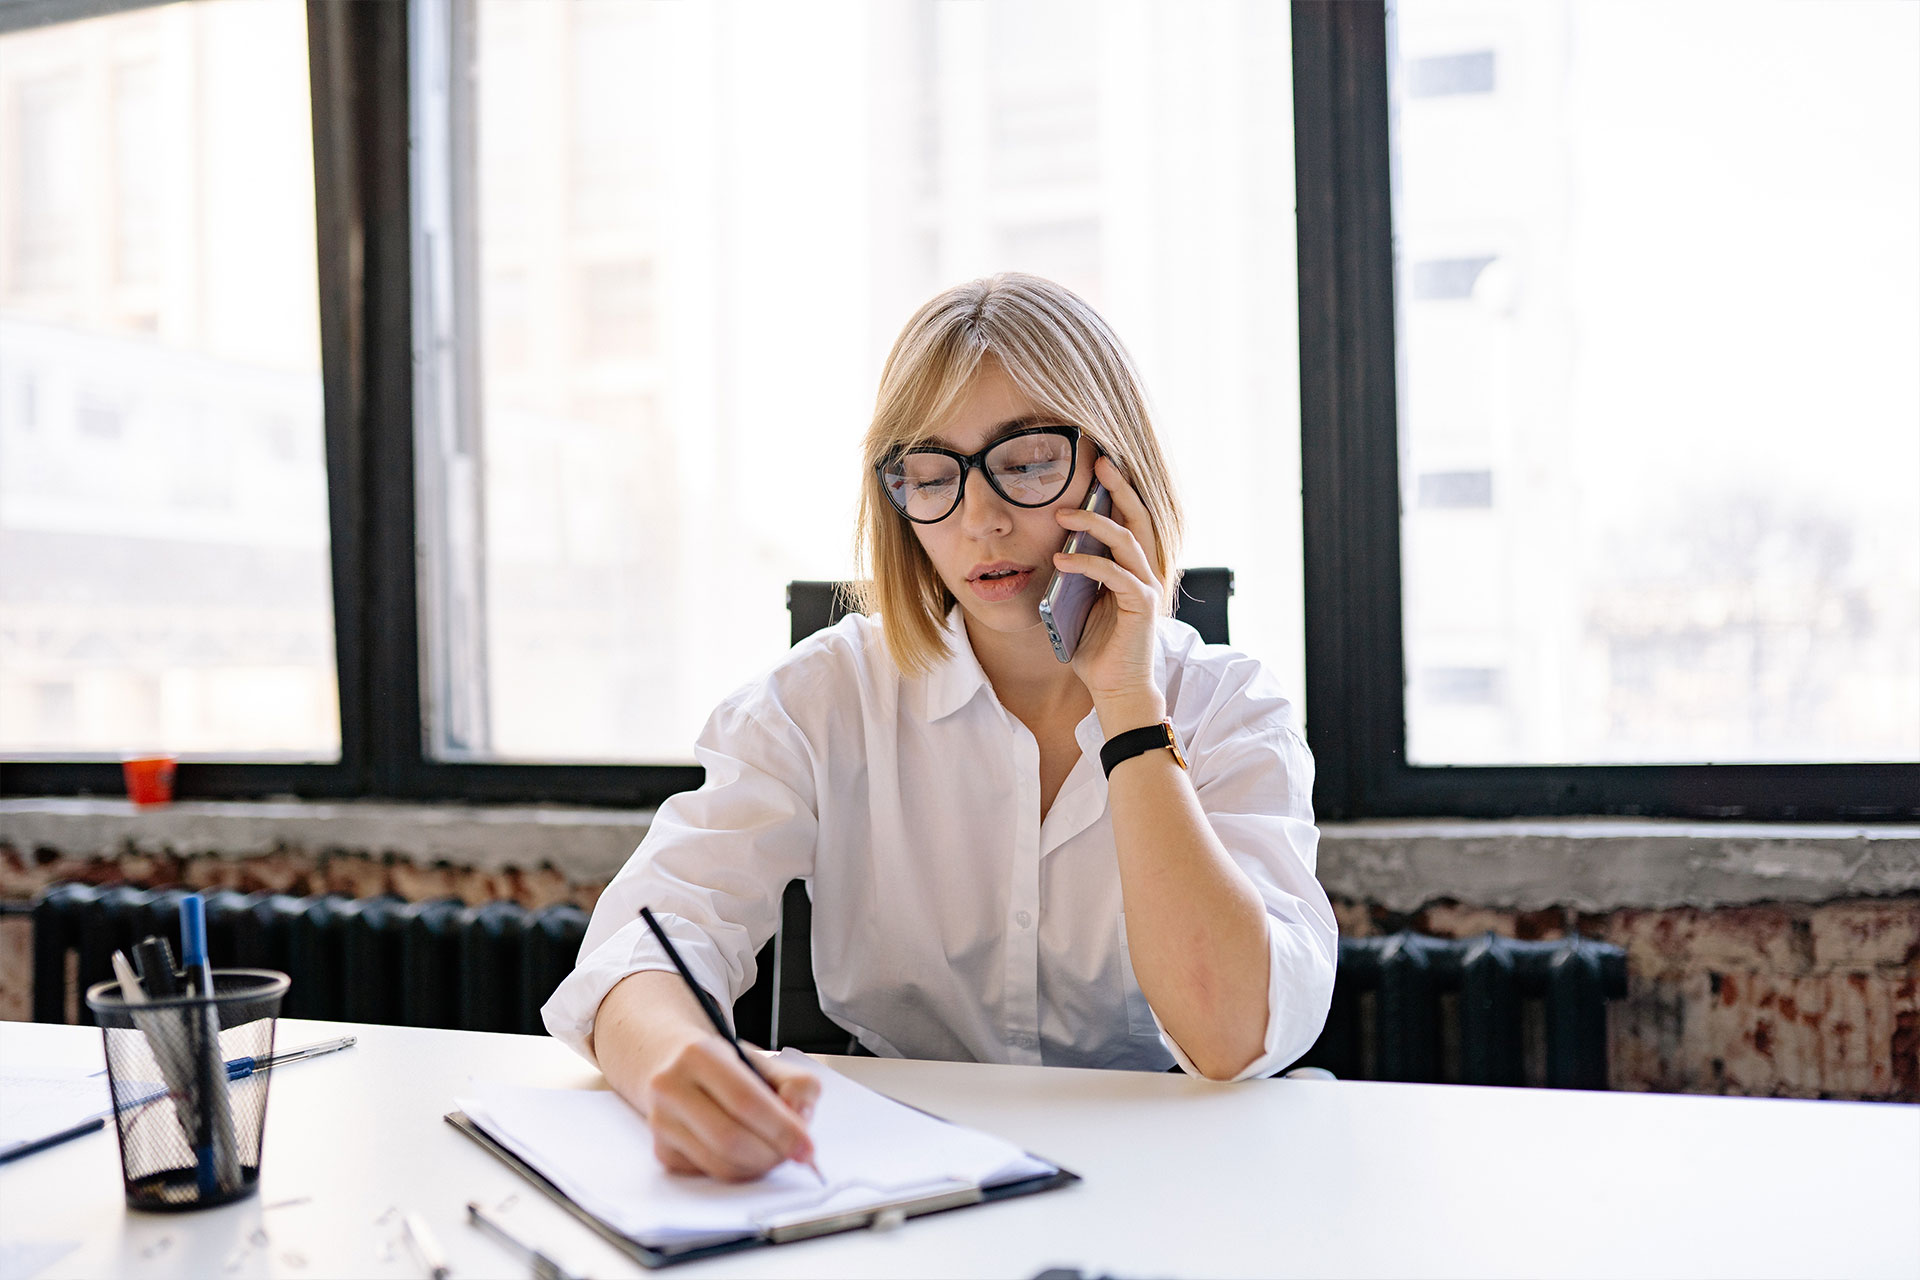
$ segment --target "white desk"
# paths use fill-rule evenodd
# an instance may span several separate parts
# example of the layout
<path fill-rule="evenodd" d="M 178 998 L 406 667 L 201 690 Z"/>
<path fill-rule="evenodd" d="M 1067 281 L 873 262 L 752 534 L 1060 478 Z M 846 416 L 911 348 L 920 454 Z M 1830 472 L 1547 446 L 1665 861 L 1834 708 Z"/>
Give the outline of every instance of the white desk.
<path fill-rule="evenodd" d="M 1117 1276 L 1920 1276 L 1920 1107 L 1332 1082 L 1271 1081 L 1221 1087 L 1181 1076 L 833 1058 L 835 1068 L 877 1089 L 951 1119 L 1000 1134 L 1083 1175 L 1078 1187 L 913 1221 L 890 1233 L 861 1232 L 680 1265 L 669 1276 L 1031 1276 L 1052 1265 Z M 600 1078 L 559 1044 L 542 1038 L 283 1020 L 281 1048 L 354 1032 L 358 1048 L 285 1068 L 272 1083 L 260 1195 L 237 1205 L 177 1216 L 125 1212 L 112 1128 L 0 1167 L 0 1239 L 80 1240 L 46 1276 L 189 1277 L 419 1277 L 390 1207 L 419 1210 L 437 1232 L 457 1278 L 526 1276 L 511 1256 L 465 1223 L 464 1202 L 507 1207 L 504 1219 L 597 1277 L 646 1274 L 441 1120 L 470 1076 L 549 1086 L 597 1087 Z M 102 1062 L 97 1030 L 0 1022 L 0 1065 Z"/>

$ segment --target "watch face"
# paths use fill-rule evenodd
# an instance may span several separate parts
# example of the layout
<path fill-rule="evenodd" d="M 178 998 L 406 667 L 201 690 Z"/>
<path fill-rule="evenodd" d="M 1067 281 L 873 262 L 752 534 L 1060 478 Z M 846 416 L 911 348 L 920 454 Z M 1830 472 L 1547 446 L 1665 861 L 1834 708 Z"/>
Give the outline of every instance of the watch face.
<path fill-rule="evenodd" d="M 1176 733 L 1170 721 L 1164 721 L 1161 727 L 1165 730 L 1166 748 L 1171 751 L 1177 764 L 1184 770 L 1189 768 L 1187 761 Z"/>

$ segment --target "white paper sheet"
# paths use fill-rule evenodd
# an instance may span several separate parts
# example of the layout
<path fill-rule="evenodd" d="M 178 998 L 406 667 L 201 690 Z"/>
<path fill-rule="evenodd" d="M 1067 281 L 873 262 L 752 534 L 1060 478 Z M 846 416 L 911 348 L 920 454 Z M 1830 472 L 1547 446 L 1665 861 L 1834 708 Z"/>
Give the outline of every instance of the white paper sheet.
<path fill-rule="evenodd" d="M 30 1280 L 77 1248 L 79 1241 L 0 1240 L 0 1280 Z"/>
<path fill-rule="evenodd" d="M 0 1073 L 0 1153 L 21 1144 L 63 1132 L 89 1120 L 112 1114 L 112 1103 L 106 1078 L 89 1075 L 86 1068 L 49 1067 L 9 1068 Z"/>
<path fill-rule="evenodd" d="M 642 1118 L 612 1092 L 542 1089 L 482 1083 L 458 1104 L 471 1120 L 538 1170 L 584 1209 L 646 1246 L 669 1251 L 754 1234 L 767 1222 L 803 1214 L 846 1212 L 960 1187 L 989 1186 L 1057 1171 L 999 1138 L 946 1123 L 886 1098 L 790 1050 L 782 1057 L 815 1072 L 823 1089 L 810 1127 L 825 1188 L 804 1167 L 785 1163 L 754 1183 L 738 1184 L 668 1173 L 654 1156 L 651 1136 Z"/>

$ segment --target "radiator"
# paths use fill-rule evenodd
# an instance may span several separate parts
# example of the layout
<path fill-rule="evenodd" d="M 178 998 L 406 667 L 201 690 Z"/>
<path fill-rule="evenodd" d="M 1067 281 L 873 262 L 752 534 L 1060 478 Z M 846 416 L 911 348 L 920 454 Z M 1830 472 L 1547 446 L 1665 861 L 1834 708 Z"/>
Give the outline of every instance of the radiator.
<path fill-rule="evenodd" d="M 1332 1006 L 1325 1030 L 1301 1063 L 1353 1079 L 1606 1089 L 1608 1078 L 1607 1004 L 1626 992 L 1626 957 L 1619 947 L 1580 937 L 1526 943 L 1489 934 L 1458 941 L 1401 933 L 1341 941 Z M 390 896 L 367 899 L 214 891 L 206 896 L 210 951 L 221 966 L 272 968 L 293 977 L 282 1013 L 294 1017 L 540 1034 L 539 1008 L 573 966 L 588 918 L 579 908 L 564 903 L 533 911 L 505 901 L 467 907 L 455 898 L 412 903 Z M 65 884 L 50 887 L 34 904 L 34 1019 L 69 1023 L 87 1017 L 80 992 L 112 977 L 109 957 L 149 934 L 168 936 L 179 954 L 177 903 L 189 890 Z M 758 1042 L 778 1024 L 778 1042 L 825 1052 L 847 1052 L 847 1036 L 819 1013 L 805 947 L 796 948 L 795 965 L 776 965 L 774 943 L 759 956 L 761 980 L 735 1007 L 737 1026 Z M 804 940 L 806 922 L 789 919 Z M 779 1006 L 772 990 L 778 967 Z"/>
<path fill-rule="evenodd" d="M 1577 936 L 1529 943 L 1489 934 L 1453 941 L 1404 932 L 1383 937 L 1341 940 L 1331 1012 L 1323 1034 L 1299 1065 L 1323 1067 L 1341 1078 L 1592 1089 L 1608 1088 L 1608 1001 L 1626 995 L 1626 955 L 1620 947 Z"/>
<path fill-rule="evenodd" d="M 588 919 L 578 907 L 563 903 L 532 911 L 504 901 L 468 907 L 456 898 L 413 903 L 391 896 L 357 899 L 342 895 L 304 896 L 219 890 L 205 894 L 210 953 L 219 967 L 260 967 L 284 971 L 293 979 L 281 1012 L 292 1017 L 536 1034 L 544 1033 L 538 1010 L 573 965 Z M 110 955 L 152 933 L 168 938 L 179 956 L 178 903 L 190 890 L 60 884 L 47 889 L 33 905 L 33 1017 L 45 1023 L 87 1020 L 82 993 L 92 983 L 112 979 Z"/>

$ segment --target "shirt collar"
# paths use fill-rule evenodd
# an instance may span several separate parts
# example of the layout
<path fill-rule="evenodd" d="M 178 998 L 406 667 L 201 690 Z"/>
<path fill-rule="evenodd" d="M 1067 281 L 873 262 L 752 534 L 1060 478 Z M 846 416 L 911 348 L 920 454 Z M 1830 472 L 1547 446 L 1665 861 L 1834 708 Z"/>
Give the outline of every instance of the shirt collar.
<path fill-rule="evenodd" d="M 924 714 L 928 722 L 940 720 L 956 712 L 968 704 L 988 682 L 968 639 L 961 608 L 956 604 L 949 612 L 943 629 L 949 653 L 924 680 L 925 702 Z"/>
<path fill-rule="evenodd" d="M 967 705 L 981 690 L 990 686 L 969 641 L 961 607 L 956 604 L 949 612 L 944 627 L 949 654 L 924 680 L 924 716 L 929 723 L 945 718 Z M 1169 689 L 1169 673 L 1172 665 L 1167 634 L 1163 623 L 1156 627 L 1156 680 L 1163 691 Z M 1096 714 L 1091 713 L 1077 726 L 1076 737 L 1084 749 L 1096 752 L 1104 740 Z"/>

